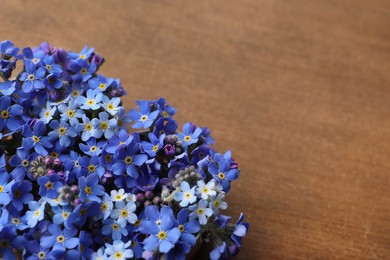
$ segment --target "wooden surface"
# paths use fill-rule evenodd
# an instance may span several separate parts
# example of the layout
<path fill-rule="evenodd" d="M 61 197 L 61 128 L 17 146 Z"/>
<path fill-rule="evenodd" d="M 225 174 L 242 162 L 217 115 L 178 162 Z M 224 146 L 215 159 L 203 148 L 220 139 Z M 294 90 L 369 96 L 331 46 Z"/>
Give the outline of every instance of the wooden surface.
<path fill-rule="evenodd" d="M 188 121 L 210 128 L 216 140 L 216 147 L 221 153 L 230 148 L 240 165 L 241 177 L 234 184 L 229 198 L 229 213 L 236 217 L 243 210 L 251 226 L 238 259 L 390 259 L 390 0 L 318 0 L 283 1 L 279 0 L 159 1 L 31 1 L 2 1 L 0 11 L 0 38 L 13 40 L 18 46 L 36 45 L 44 41 L 75 51 L 81 50 L 85 44 L 95 47 L 108 60 L 102 69 L 104 75 L 120 78 L 128 93 L 125 107 L 132 108 L 135 99 L 155 99 L 163 95 L 178 111 L 177 118 L 181 124 Z"/>

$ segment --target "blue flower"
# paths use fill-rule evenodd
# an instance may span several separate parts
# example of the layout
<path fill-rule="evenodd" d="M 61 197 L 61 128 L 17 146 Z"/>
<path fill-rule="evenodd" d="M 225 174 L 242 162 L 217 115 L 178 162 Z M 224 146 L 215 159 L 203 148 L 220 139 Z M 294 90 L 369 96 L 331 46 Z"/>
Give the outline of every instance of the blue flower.
<path fill-rule="evenodd" d="M 164 142 L 165 134 L 161 135 L 160 138 L 157 138 L 153 133 L 149 133 L 148 135 L 150 142 L 142 141 L 141 144 L 142 147 L 147 154 L 151 157 L 155 157 L 158 151 L 162 148 L 163 148 Z"/>
<path fill-rule="evenodd" d="M 189 220 L 188 222 L 189 213 L 187 209 L 183 209 L 181 210 L 180 210 L 177 216 L 178 226 L 178 228 L 181 233 L 180 240 L 191 246 L 195 245 L 196 243 L 196 238 L 194 234 L 197 234 L 200 230 L 200 226 L 199 222 L 194 220 Z"/>
<path fill-rule="evenodd" d="M 172 117 L 176 113 L 176 109 L 168 104 L 164 98 L 161 98 L 156 102 L 159 110 L 161 114 L 164 118 Z"/>
<path fill-rule="evenodd" d="M 162 253 L 166 253 L 170 251 L 181 236 L 181 232 L 179 230 L 175 225 L 175 220 L 173 216 L 173 212 L 171 208 L 166 206 L 162 206 L 160 213 L 156 206 L 149 206 L 145 208 L 145 218 L 142 222 L 140 226 L 140 232 L 144 234 L 149 235 L 144 241 L 144 249 L 148 251 L 153 251 L 157 249 Z"/>
<path fill-rule="evenodd" d="M 39 67 L 37 70 L 35 65 L 32 61 L 26 60 L 25 63 L 26 72 L 22 73 L 20 80 L 24 82 L 22 86 L 22 90 L 27 93 L 32 91 L 33 90 L 39 90 L 45 88 L 45 86 L 43 82 L 43 78 L 45 74 L 45 69 Z"/>
<path fill-rule="evenodd" d="M 200 224 L 203 225 L 205 225 L 210 217 L 213 215 L 213 210 L 209 208 L 208 207 L 208 201 L 204 199 L 203 199 L 198 202 L 200 203 L 191 206 L 188 208 L 192 211 L 190 214 L 190 219 L 192 220 L 194 219 L 198 219 Z"/>
<path fill-rule="evenodd" d="M 119 151 L 117 158 L 117 162 L 113 165 L 112 170 L 115 175 L 121 175 L 125 172 L 130 176 L 134 178 L 138 178 L 139 174 L 137 169 L 137 165 L 138 167 L 145 163 L 148 158 L 147 155 L 143 154 L 136 154 L 139 149 L 139 145 L 140 144 L 133 142 L 128 145 L 126 149 L 124 150 Z"/>
<path fill-rule="evenodd" d="M 15 208 L 17 210 L 21 211 L 23 208 L 23 204 L 26 204 L 33 200 L 33 196 L 30 192 L 32 189 L 32 183 L 29 181 L 19 181 L 21 182 L 15 182 L 12 186 L 11 188 L 11 192 L 9 193 L 12 204 Z"/>
<path fill-rule="evenodd" d="M 10 200 L 9 190 L 10 192 L 12 185 L 16 182 L 13 180 L 12 179 L 9 183 L 9 179 L 10 175 L 4 170 L 0 170 L 0 205 L 7 205 L 9 204 L 11 199 Z M 2 156 L 5 157 L 5 155 Z"/>
<path fill-rule="evenodd" d="M 41 50 L 37 50 L 33 51 L 31 48 L 27 47 L 28 48 L 24 48 L 22 51 L 25 58 L 26 59 L 25 62 L 30 62 L 35 65 L 41 65 L 42 60 L 45 55 L 45 53 Z"/>
<path fill-rule="evenodd" d="M 88 144 L 81 143 L 79 144 L 80 150 L 86 154 L 91 156 L 96 155 L 100 155 L 102 151 L 102 149 L 107 142 L 103 140 L 97 143 L 95 138 L 90 138 L 86 143 Z"/>
<path fill-rule="evenodd" d="M 51 148 L 52 144 L 49 142 L 48 137 L 44 136 L 45 134 L 46 136 L 46 125 L 41 121 L 37 121 L 39 122 L 36 122 L 32 129 L 31 129 L 29 125 L 26 124 L 23 129 L 23 134 L 25 137 L 22 142 L 23 148 L 29 151 L 32 148 L 34 148 L 35 152 L 45 157 L 48 153 L 47 148 Z"/>
<path fill-rule="evenodd" d="M 43 176 L 39 177 L 37 181 L 40 186 L 40 188 L 38 194 L 43 197 L 46 196 L 52 199 L 57 198 L 59 190 L 63 185 L 63 184 L 60 180 L 60 176 L 57 174 L 53 174 L 49 176 Z"/>
<path fill-rule="evenodd" d="M 47 72 L 51 74 L 54 73 L 58 75 L 59 76 L 62 72 L 63 71 L 61 66 L 60 65 L 55 63 L 54 57 L 50 55 L 45 55 L 47 56 L 44 56 L 41 66 L 45 68 Z"/>
<path fill-rule="evenodd" d="M 97 77 L 93 78 L 88 81 L 89 87 L 92 89 L 97 89 L 101 92 L 105 91 L 109 85 L 111 85 L 113 81 L 113 79 L 111 78 L 108 79 L 101 75 L 97 75 Z"/>
<path fill-rule="evenodd" d="M 97 68 L 95 63 L 88 64 L 88 62 L 82 59 L 80 59 L 75 62 L 76 63 L 72 63 L 71 68 L 76 74 L 72 75 L 72 79 L 77 82 L 82 81 L 82 82 L 86 82 L 91 78 L 93 73 L 95 73 Z"/>
<path fill-rule="evenodd" d="M 72 224 L 77 224 L 80 226 L 84 226 L 86 222 L 88 217 L 97 216 L 100 214 L 100 204 L 95 201 L 91 201 L 78 205 L 74 210 L 69 216 L 67 220 L 69 226 L 74 225 Z"/>
<path fill-rule="evenodd" d="M 16 86 L 17 82 L 15 81 L 7 81 L 3 82 L 0 82 L 0 93 L 6 96 L 10 96 L 15 93 L 16 89 Z"/>
<path fill-rule="evenodd" d="M 96 110 L 100 108 L 101 106 L 102 95 L 103 94 L 96 90 L 89 89 L 86 94 L 86 97 L 81 95 L 75 100 L 82 106 L 79 108 L 86 110 L 90 109 L 92 110 Z"/>
<path fill-rule="evenodd" d="M 27 242 L 26 247 L 26 248 L 31 254 L 32 255 L 27 258 L 29 260 L 37 260 L 41 259 L 50 260 L 55 260 L 56 258 L 53 254 L 48 248 L 45 248 L 41 247 L 37 240 L 31 240 Z"/>
<path fill-rule="evenodd" d="M 36 201 L 30 201 L 28 204 L 30 210 L 26 212 L 26 217 L 28 226 L 31 228 L 35 227 L 39 221 L 42 221 L 44 217 L 44 209 L 46 204 L 45 202 L 41 203 L 40 203 Z"/>
<path fill-rule="evenodd" d="M 59 89 L 63 86 L 63 83 L 61 79 L 60 80 L 60 75 L 57 73 L 49 73 L 43 80 L 44 85 L 50 90 Z"/>
<path fill-rule="evenodd" d="M 221 244 L 212 250 L 209 255 L 210 257 L 210 259 L 215 260 L 222 259 L 226 257 L 227 257 L 227 249 L 226 242 L 222 242 L 222 244 Z"/>
<path fill-rule="evenodd" d="M 67 220 L 73 209 L 73 207 L 71 206 L 56 206 L 52 208 L 54 214 L 53 217 L 53 223 L 59 225 L 63 224 L 64 223 L 66 228 L 71 228 L 65 224 L 67 224 L 66 220 Z"/>
<path fill-rule="evenodd" d="M 7 96 L 4 96 L 0 97 L 0 131 L 2 131 L 5 126 L 8 130 L 12 131 L 16 131 L 21 125 L 20 121 L 16 118 L 23 114 L 23 108 L 20 104 L 15 104 L 11 105 L 11 99 Z"/>
<path fill-rule="evenodd" d="M 104 225 L 101 231 L 103 235 L 111 235 L 113 240 L 121 240 L 122 236 L 127 236 L 128 234 L 128 230 L 126 229 L 126 225 L 122 225 L 117 221 L 119 220 L 107 219 L 102 221 L 102 222 Z"/>
<path fill-rule="evenodd" d="M 106 244 L 106 248 L 105 253 L 109 258 L 107 259 L 123 260 L 133 258 L 134 255 L 132 250 L 130 249 L 129 248 L 131 244 L 131 240 L 126 243 L 116 240 L 113 242 L 113 245 Z"/>
<path fill-rule="evenodd" d="M 16 259 L 16 257 L 13 251 L 13 249 L 23 249 L 25 243 L 25 239 L 21 236 L 17 236 L 15 226 L 11 225 L 7 225 L 2 227 L 0 227 L 1 232 L 0 233 L 0 256 L 2 256 L 4 260 L 5 259 Z"/>
<path fill-rule="evenodd" d="M 138 102 L 139 108 L 140 108 L 140 112 L 134 109 L 131 109 L 129 113 L 130 116 L 133 121 L 137 121 L 131 126 L 134 128 L 147 128 L 151 126 L 159 114 L 159 111 L 157 110 L 150 112 L 150 102 L 148 101 L 144 101 L 144 100 Z"/>
<path fill-rule="evenodd" d="M 53 128 L 53 131 L 49 132 L 48 135 L 51 141 L 55 141 L 55 140 L 59 139 L 59 144 L 63 147 L 68 147 L 74 142 L 73 138 L 77 136 L 77 132 L 75 128 L 71 126 L 63 120 L 61 118 L 60 123 L 56 120 L 51 121 L 49 125 L 52 130 Z"/>
<path fill-rule="evenodd" d="M 79 196 L 81 201 L 83 202 L 87 200 L 101 202 L 101 198 L 97 196 L 100 196 L 104 194 L 104 188 L 102 185 L 98 185 L 99 182 L 98 175 L 94 173 L 92 173 L 87 177 L 85 178 L 84 176 L 80 177 L 79 180 L 80 193 Z"/>
<path fill-rule="evenodd" d="M 128 146 L 133 140 L 133 136 L 128 134 L 129 133 L 125 130 L 123 129 L 118 132 L 118 133 L 114 135 L 109 139 L 109 143 L 107 147 L 105 149 L 108 153 L 113 154 L 115 155 L 116 157 L 120 150 L 121 150 Z"/>
<path fill-rule="evenodd" d="M 53 250 L 64 251 L 67 249 L 71 249 L 76 247 L 79 243 L 79 238 L 74 237 L 77 233 L 77 228 L 66 229 L 62 230 L 59 225 L 54 224 L 50 224 L 48 228 L 50 235 L 46 236 L 42 236 L 41 239 L 40 245 L 45 248 L 53 248 Z"/>
<path fill-rule="evenodd" d="M 81 59 L 85 60 L 90 58 L 90 57 L 93 53 L 94 52 L 94 48 L 92 48 L 88 49 L 88 45 L 87 47 L 86 45 L 80 53 L 69 52 L 69 57 L 72 59 Z"/>
<path fill-rule="evenodd" d="M 230 188 L 230 181 L 237 179 L 239 177 L 239 173 L 237 169 L 231 169 L 230 166 L 230 161 L 222 157 L 216 157 L 217 161 L 213 162 L 208 166 L 208 170 L 217 181 L 220 182 L 225 192 L 229 192 Z"/>
<path fill-rule="evenodd" d="M 116 115 L 121 107 L 122 106 L 119 106 L 121 102 L 121 99 L 118 97 L 114 97 L 111 99 L 108 97 L 104 95 L 102 98 L 103 108 L 109 113 L 113 116 Z"/>
<path fill-rule="evenodd" d="M 202 133 L 202 129 L 193 125 L 192 123 L 186 122 L 183 127 L 182 131 L 183 132 L 178 134 L 179 138 L 182 142 L 185 147 L 192 144 L 197 143 L 199 135 Z"/>
<path fill-rule="evenodd" d="M 90 174 L 95 173 L 100 177 L 104 174 L 105 171 L 103 166 L 100 165 L 100 161 L 98 156 L 92 156 L 91 158 L 87 156 L 84 156 L 80 158 L 78 162 L 82 168 L 82 170 L 77 173 L 79 175 L 76 177 L 86 176 Z"/>
<path fill-rule="evenodd" d="M 79 125 L 83 126 L 82 127 L 82 131 L 81 136 L 82 141 L 86 141 L 91 137 L 93 132 L 94 132 L 94 128 L 89 118 L 84 114 L 82 117 L 82 118 L 83 123 Z"/>
<path fill-rule="evenodd" d="M 107 113 L 105 112 L 100 112 L 98 116 L 99 116 L 99 120 L 98 118 L 93 118 L 91 122 L 94 128 L 92 134 L 93 137 L 98 138 L 102 137 L 103 133 L 106 139 L 110 138 L 114 135 L 115 131 L 115 127 L 117 124 L 117 120 L 114 118 L 108 119 L 109 117 Z"/>
<path fill-rule="evenodd" d="M 242 237 L 244 237 L 248 231 L 249 227 L 249 223 L 245 222 L 243 222 L 244 218 L 244 214 L 242 212 L 236 224 L 234 231 L 231 236 L 232 241 L 233 240 L 237 247 L 241 247 L 241 243 Z"/>
<path fill-rule="evenodd" d="M 119 220 L 118 221 L 118 223 L 122 226 L 126 226 L 128 222 L 129 223 L 133 224 L 137 221 L 137 217 L 138 216 L 133 213 L 136 209 L 136 206 L 134 202 L 130 201 L 129 200 L 126 204 L 124 201 L 120 201 L 115 203 L 115 209 L 113 210 L 111 214 L 111 218 Z"/>
<path fill-rule="evenodd" d="M 79 104 L 77 103 L 75 99 L 70 99 L 68 103 L 69 104 L 62 103 L 58 106 L 58 110 L 61 114 L 61 119 L 64 119 L 62 120 L 67 121 L 71 119 L 72 118 L 81 118 L 84 114 L 84 113 L 81 109 L 77 109 L 79 108 Z"/>

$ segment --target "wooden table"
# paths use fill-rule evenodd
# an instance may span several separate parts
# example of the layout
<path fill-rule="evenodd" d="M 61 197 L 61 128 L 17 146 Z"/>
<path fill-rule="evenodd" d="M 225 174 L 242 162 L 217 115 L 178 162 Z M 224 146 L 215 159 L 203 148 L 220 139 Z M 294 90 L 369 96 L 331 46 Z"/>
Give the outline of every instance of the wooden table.
<path fill-rule="evenodd" d="M 188 121 L 210 128 L 216 140 L 216 149 L 221 152 L 231 149 L 240 166 L 241 177 L 234 185 L 228 198 L 229 208 L 228 213 L 236 217 L 243 210 L 251 226 L 238 259 L 390 259 L 390 2 L 386 0 L 283 1 L 279 0 L 160 1 L 30 1 L 2 1 L 0 12 L 0 36 L 12 40 L 19 46 L 36 45 L 44 41 L 76 51 L 81 50 L 85 44 L 93 46 L 108 59 L 101 73 L 120 78 L 128 93 L 125 107 L 132 108 L 136 99 L 155 99 L 162 96 L 178 109 L 177 118 L 181 124 Z"/>

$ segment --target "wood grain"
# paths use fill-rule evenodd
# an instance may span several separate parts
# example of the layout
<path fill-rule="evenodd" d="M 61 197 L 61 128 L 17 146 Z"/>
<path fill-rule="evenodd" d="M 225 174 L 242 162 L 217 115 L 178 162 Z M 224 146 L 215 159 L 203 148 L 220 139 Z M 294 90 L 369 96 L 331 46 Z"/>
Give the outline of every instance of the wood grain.
<path fill-rule="evenodd" d="M 243 211 L 251 226 L 238 259 L 390 259 L 390 14 L 390 2 L 383 0 L 341 0 L 315 1 L 311 0 L 169 1 L 101 1 L 28 1 L 2 1 L 0 12 L 0 34 L 2 39 L 11 39 L 19 46 L 36 45 L 44 41 L 76 51 L 81 50 L 84 45 L 94 46 L 107 60 L 102 73 L 120 78 L 128 93 L 126 107 L 133 107 L 135 99 L 155 99 L 163 95 L 178 111 L 177 118 L 181 124 L 188 121 L 210 128 L 216 140 L 216 149 L 223 152 L 230 148 L 240 165 L 241 177 L 234 185 L 228 198 L 229 206 L 228 213 L 236 217 Z"/>

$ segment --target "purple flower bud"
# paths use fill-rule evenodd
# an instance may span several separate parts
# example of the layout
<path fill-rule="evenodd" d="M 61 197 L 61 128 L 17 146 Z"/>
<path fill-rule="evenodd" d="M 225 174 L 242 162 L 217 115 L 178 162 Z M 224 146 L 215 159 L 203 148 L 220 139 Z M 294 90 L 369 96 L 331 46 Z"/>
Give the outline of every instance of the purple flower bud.
<path fill-rule="evenodd" d="M 79 187 L 76 185 L 72 185 L 71 189 L 72 193 L 77 194 L 79 193 Z"/>
<path fill-rule="evenodd" d="M 229 255 L 230 255 L 234 256 L 238 254 L 239 250 L 239 246 L 238 248 L 237 246 L 233 244 L 234 245 L 229 246 L 228 251 L 229 251 Z"/>
<path fill-rule="evenodd" d="M 73 203 L 74 203 L 75 206 L 78 206 L 81 202 L 79 198 L 76 198 Z"/>
<path fill-rule="evenodd" d="M 137 195 L 136 193 L 136 198 L 138 201 L 142 201 L 145 197 L 143 193 L 138 193 Z"/>
<path fill-rule="evenodd" d="M 144 207 L 146 207 L 152 204 L 151 203 L 148 199 L 147 201 L 144 202 Z"/>
<path fill-rule="evenodd" d="M 91 62 L 95 63 L 97 66 L 101 66 L 104 62 L 105 61 L 104 57 L 98 54 L 94 53 L 93 53 L 91 58 Z"/>
<path fill-rule="evenodd" d="M 55 158 L 53 162 L 55 166 L 59 166 L 63 163 L 62 162 L 59 158 Z"/>
<path fill-rule="evenodd" d="M 47 176 L 50 176 L 56 173 L 55 172 L 53 169 L 49 169 L 47 172 Z"/>
<path fill-rule="evenodd" d="M 152 198 L 153 194 L 152 191 L 146 191 L 145 194 L 146 198 L 148 199 Z"/>
<path fill-rule="evenodd" d="M 163 148 L 166 155 L 171 155 L 175 154 L 175 147 L 173 145 L 169 144 L 168 144 L 163 147 L 165 148 Z"/>
<path fill-rule="evenodd" d="M 45 164 L 48 165 L 52 163 L 52 160 L 50 156 L 46 156 L 44 160 Z"/>
<path fill-rule="evenodd" d="M 109 172 L 105 172 L 101 178 L 101 181 L 104 185 L 111 184 L 113 180 L 113 175 Z"/>
<path fill-rule="evenodd" d="M 230 169 L 238 169 L 238 163 L 233 159 L 235 158 L 231 158 Z"/>

